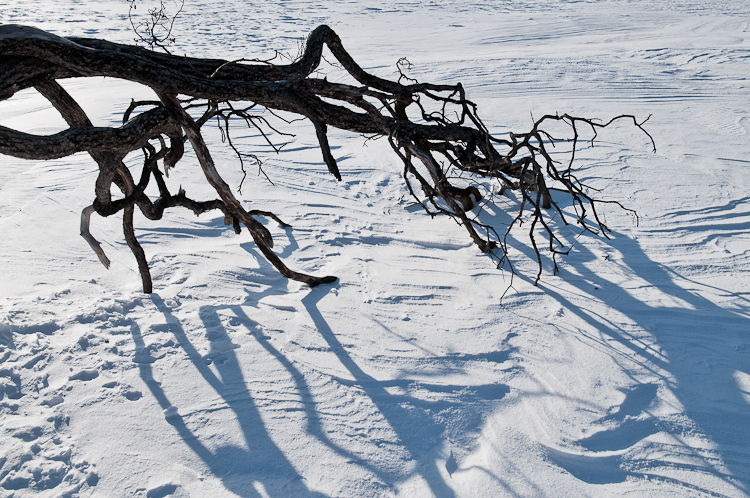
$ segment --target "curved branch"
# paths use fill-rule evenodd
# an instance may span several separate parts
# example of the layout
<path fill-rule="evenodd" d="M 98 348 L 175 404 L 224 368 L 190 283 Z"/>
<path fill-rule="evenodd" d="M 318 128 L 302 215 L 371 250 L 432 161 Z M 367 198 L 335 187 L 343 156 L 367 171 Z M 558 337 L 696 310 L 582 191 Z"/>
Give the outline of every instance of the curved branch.
<path fill-rule="evenodd" d="M 120 150 L 129 152 L 145 146 L 152 137 L 168 132 L 175 127 L 164 109 L 154 109 L 139 115 L 122 127 L 114 128 L 83 126 L 72 126 L 68 129 L 52 135 L 33 135 L 0 126 L 0 154 L 26 159 L 45 160 L 62 158 L 79 152 Z"/>
<path fill-rule="evenodd" d="M 290 112 L 311 120 L 329 173 L 342 179 L 328 140 L 329 126 L 373 137 L 385 135 L 404 165 L 403 177 L 411 195 L 430 215 L 447 214 L 465 228 L 478 248 L 502 264 L 508 262 L 508 233 L 529 219 L 528 237 L 535 253 L 541 276 L 542 260 L 536 238 L 541 232 L 547 239 L 556 271 L 556 255 L 565 253 L 563 239 L 554 232 L 552 220 L 557 216 L 566 225 L 571 216 L 584 230 L 607 237 L 608 228 L 597 213 L 597 202 L 620 203 L 593 199 L 571 169 L 581 139 L 580 128 L 590 128 L 592 144 L 600 130 L 619 120 L 629 120 L 653 142 L 653 138 L 633 115 L 620 115 L 604 123 L 568 115 L 544 115 L 527 133 L 509 134 L 507 138 L 494 138 L 478 116 L 476 104 L 467 99 L 463 86 L 420 83 L 405 76 L 399 64 L 399 81 L 390 81 L 364 71 L 344 48 L 340 38 L 327 26 L 320 26 L 310 33 L 301 59 L 287 65 L 274 65 L 266 61 L 228 60 L 179 57 L 97 39 L 59 37 L 32 27 L 9 25 L 0 29 L 0 100 L 27 86 L 35 86 L 63 115 L 71 128 L 52 136 L 35 136 L 0 126 L 0 153 L 30 159 L 54 159 L 87 150 L 100 165 L 93 208 L 104 217 L 124 210 L 124 231 L 142 270 L 146 265 L 132 230 L 132 210 L 137 205 L 148 219 L 160 219 L 165 208 L 181 206 L 199 213 L 219 208 L 238 234 L 243 223 L 265 256 L 284 276 L 313 285 L 333 281 L 335 277 L 313 277 L 289 270 L 271 250 L 273 242 L 269 231 L 252 216 L 268 216 L 287 226 L 271 213 L 245 210 L 217 171 L 199 128 L 214 115 L 224 120 L 223 132 L 240 159 L 256 155 L 240 153 L 229 134 L 231 118 L 256 127 L 271 144 L 258 122 L 270 127 L 263 116 L 250 114 L 254 108 Z M 102 76 L 120 78 L 148 86 L 156 92 L 160 102 L 133 102 L 124 115 L 126 123 L 117 128 L 93 127 L 79 106 L 53 80 L 73 76 Z M 187 198 L 183 190 L 172 196 L 156 163 L 162 160 L 165 174 L 183 158 L 185 138 L 191 143 L 207 181 L 221 198 L 201 203 Z M 493 227 L 481 224 L 471 210 L 486 203 L 476 185 L 488 192 L 493 191 L 479 180 L 499 181 L 501 193 L 508 189 L 520 192 L 518 212 L 501 238 Z M 347 85 L 309 77 L 321 64 L 323 48 L 327 46 L 343 69 L 362 86 Z M 136 184 L 121 158 L 140 147 L 145 154 L 141 180 Z M 555 162 L 546 149 L 564 140 L 572 145 L 566 168 Z M 573 137 L 555 138 L 542 127 L 553 120 L 568 124 Z M 553 199 L 551 192 L 564 192 L 572 202 L 574 215 L 565 212 Z M 159 198 L 153 201 L 144 193 L 152 176 L 159 187 Z M 117 184 L 125 197 L 112 200 L 111 183 Z M 186 110 L 205 108 L 203 116 L 195 121 Z M 155 106 L 130 119 L 131 112 L 144 105 Z M 243 110 L 234 109 L 232 101 L 251 102 Z M 411 186 L 415 177 L 422 189 L 423 198 Z M 409 106 L 421 121 L 410 120 Z M 497 256 L 492 252 L 499 247 L 504 254 Z M 188 96 L 181 102 L 177 95 Z"/>
<path fill-rule="evenodd" d="M 158 96 L 166 108 L 179 123 L 185 132 L 197 156 L 207 180 L 212 187 L 218 192 L 228 211 L 248 228 L 254 240 L 265 256 L 282 274 L 288 278 L 304 282 L 311 286 L 315 286 L 321 283 L 329 283 L 336 280 L 336 277 L 314 277 L 289 270 L 272 250 L 273 242 L 270 232 L 247 212 L 236 199 L 228 186 L 221 177 L 215 167 L 213 160 L 200 132 L 200 128 L 182 107 L 176 97 L 157 90 Z"/>

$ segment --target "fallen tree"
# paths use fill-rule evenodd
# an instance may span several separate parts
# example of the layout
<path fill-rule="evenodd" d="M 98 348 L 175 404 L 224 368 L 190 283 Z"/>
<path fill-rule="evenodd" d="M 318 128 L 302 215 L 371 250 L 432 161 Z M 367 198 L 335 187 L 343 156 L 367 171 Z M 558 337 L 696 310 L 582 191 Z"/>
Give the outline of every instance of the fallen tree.
<path fill-rule="evenodd" d="M 290 64 L 278 65 L 265 61 L 233 61 L 180 57 L 98 39 L 57 36 L 29 26 L 0 25 L 0 101 L 25 88 L 35 87 L 60 113 L 70 128 L 50 136 L 31 135 L 0 126 L 0 153 L 26 159 L 47 160 L 87 151 L 99 166 L 94 202 L 81 213 L 81 233 L 106 267 L 110 262 L 88 229 L 91 213 L 106 217 L 122 212 L 124 236 L 137 261 L 145 293 L 153 291 L 149 267 L 133 228 L 133 214 L 136 207 L 150 220 L 159 220 L 167 208 L 184 207 L 198 214 L 218 209 L 238 234 L 244 225 L 265 257 L 285 276 L 312 286 L 335 281 L 333 276 L 317 277 L 290 270 L 273 251 L 272 235 L 255 217 L 264 216 L 288 226 L 271 212 L 246 210 L 219 174 L 200 129 L 213 117 L 223 122 L 229 144 L 242 159 L 229 134 L 230 123 L 240 121 L 263 132 L 270 125 L 258 110 L 289 112 L 306 118 L 313 125 L 327 169 L 340 181 L 341 174 L 328 142 L 328 128 L 333 127 L 372 137 L 386 137 L 403 165 L 403 178 L 413 198 L 430 216 L 449 215 L 465 228 L 478 249 L 493 256 L 498 266 L 507 263 L 507 237 L 511 230 L 525 222 L 530 222 L 529 236 L 538 262 L 537 282 L 543 267 L 537 240 L 540 228 L 554 257 L 569 250 L 549 223 L 556 216 L 568 225 L 569 219 L 550 192 L 564 192 L 574 205 L 573 221 L 589 232 L 607 236 L 608 229 L 596 209 L 599 201 L 589 196 L 586 187 L 574 175 L 572 166 L 582 127 L 595 133 L 617 120 L 627 120 L 650 137 L 633 115 L 620 115 L 605 123 L 567 115 L 546 115 L 535 121 L 530 131 L 501 138 L 491 135 L 478 116 L 476 105 L 467 98 L 462 86 L 421 83 L 402 76 L 395 82 L 365 72 L 346 51 L 336 33 L 327 26 L 320 26 L 308 36 L 302 56 Z M 151 87 L 159 101 L 133 102 L 124 114 L 122 127 L 94 127 L 80 106 L 57 81 L 65 78 L 100 76 L 124 79 Z M 520 201 L 518 213 L 502 232 L 482 223 L 471 212 L 483 197 L 474 179 L 496 179 L 503 189 L 515 190 Z M 194 201 L 180 188 L 176 194 L 168 188 L 164 175 L 182 159 L 185 141 L 193 148 L 205 177 L 219 197 L 208 201 Z M 558 140 L 543 129 L 552 122 L 567 123 L 572 150 L 570 161 L 563 165 L 553 160 L 547 148 Z M 322 58 L 324 45 L 358 85 L 348 85 L 312 77 Z M 127 153 L 143 150 L 143 167 L 137 180 L 123 161 Z M 152 199 L 144 192 L 152 180 L 158 186 L 159 198 Z M 122 197 L 112 198 L 112 183 L 122 192 Z"/>

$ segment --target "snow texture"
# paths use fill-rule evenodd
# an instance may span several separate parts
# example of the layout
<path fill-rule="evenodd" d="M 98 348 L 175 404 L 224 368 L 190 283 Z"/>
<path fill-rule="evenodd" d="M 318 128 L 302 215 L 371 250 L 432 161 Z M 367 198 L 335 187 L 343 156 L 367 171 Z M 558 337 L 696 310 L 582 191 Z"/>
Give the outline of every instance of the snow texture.
<path fill-rule="evenodd" d="M 422 81 L 462 83 L 494 134 L 528 130 L 533 116 L 557 112 L 606 119 L 625 112 L 645 119 L 659 150 L 652 154 L 647 138 L 625 125 L 607 130 L 579 155 L 579 177 L 640 214 L 640 224 L 615 206 L 605 210 L 612 240 L 564 232 L 575 245 L 554 276 L 548 258 L 539 287 L 531 285 L 536 265 L 521 233 L 510 244 L 521 275 L 503 300 L 510 278 L 474 247 L 463 229 L 448 219 L 432 219 L 410 205 L 399 162 L 386 143 L 332 130 L 330 140 L 344 179 L 337 183 L 326 171 L 309 122 L 293 123 L 295 136 L 278 156 L 249 131 L 242 142 L 262 157 L 273 184 L 251 171 L 241 197 L 247 208 L 273 211 L 295 228 L 286 230 L 269 221 L 278 252 L 292 268 L 341 280 L 313 289 L 284 279 L 264 260 L 247 233 L 237 237 L 218 215 L 172 210 L 158 223 L 136 216 L 137 234 L 151 263 L 156 293 L 141 295 L 139 275 L 117 219 L 92 218 L 92 230 L 113 262 L 106 271 L 78 234 L 79 212 L 92 201 L 97 166 L 84 154 L 43 163 L 2 157 L 0 191 L 0 496 L 262 497 L 750 496 L 750 12 L 746 0 L 496 1 L 188 1 L 177 23 L 175 53 L 232 59 L 296 53 L 305 34 L 323 22 L 335 28 L 353 57 L 369 71 L 392 79 L 400 56 L 412 61 L 410 75 Z M 0 9 L 0 22 L 32 25 L 54 33 L 132 42 L 127 2 L 110 0 L 5 0 Z M 149 97 L 149 89 L 110 79 L 61 81 L 97 124 L 115 126 L 132 98 Z M 0 124 L 35 133 L 55 133 L 66 126 L 49 104 L 31 89 L 0 103 Z M 191 154 L 170 175 L 197 199 L 213 198 Z M 206 134 L 221 173 L 236 187 L 243 174 L 217 131 Z M 482 212 L 484 219 L 506 224 L 516 200 L 510 198 Z M 338 68 L 325 66 L 322 74 L 341 79 Z"/>

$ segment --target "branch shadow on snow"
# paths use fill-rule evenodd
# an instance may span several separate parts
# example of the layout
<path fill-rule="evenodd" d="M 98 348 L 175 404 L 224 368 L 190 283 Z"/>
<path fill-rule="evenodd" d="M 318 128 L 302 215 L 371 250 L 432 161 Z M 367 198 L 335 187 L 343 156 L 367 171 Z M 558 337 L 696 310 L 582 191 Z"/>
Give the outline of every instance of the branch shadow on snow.
<path fill-rule="evenodd" d="M 377 409 L 376 420 L 367 422 L 375 424 L 385 421 L 395 433 L 397 440 L 389 444 L 400 457 L 387 462 L 356 450 L 357 435 L 336 434 L 332 439 L 325 418 L 328 414 L 309 382 L 309 368 L 290 359 L 263 334 L 260 325 L 249 317 L 243 308 L 257 303 L 253 294 L 244 305 L 204 306 L 199 310 L 204 332 L 212 344 L 232 344 L 229 334 L 219 317 L 219 312 L 230 311 L 233 315 L 231 327 L 253 337 L 260 350 L 285 370 L 292 381 L 292 390 L 299 400 L 300 411 L 304 413 L 303 432 L 349 465 L 355 465 L 376 478 L 367 484 L 370 488 L 393 492 L 399 484 L 414 477 L 421 478 L 435 497 L 448 498 L 456 496 L 447 481 L 457 465 L 453 455 L 443 455 L 443 444 L 452 437 L 470 439 L 473 432 L 477 431 L 490 407 L 510 391 L 506 385 L 457 386 L 419 383 L 420 391 L 434 395 L 434 399 L 423 399 L 407 394 L 393 394 L 387 388 L 399 387 L 403 393 L 414 381 L 408 379 L 378 380 L 367 374 L 341 344 L 317 304 L 331 288 L 314 288 L 302 301 L 317 330 L 353 380 L 329 376 L 341 391 L 341 398 L 349 399 L 348 393 L 354 392 L 368 399 Z M 233 348 L 226 346 L 202 356 L 177 318 L 158 295 L 152 294 L 151 299 L 158 310 L 164 315 L 168 328 L 201 376 L 221 398 L 239 425 L 246 448 L 227 445 L 213 450 L 182 415 L 153 376 L 152 362 L 139 362 L 140 376 L 165 413 L 166 418 L 183 441 L 231 491 L 241 496 L 260 496 L 252 484 L 261 482 L 268 496 L 325 496 L 309 490 L 304 478 L 270 435 L 272 431 L 260 415 L 258 400 L 254 398 L 247 385 L 254 379 L 246 378 Z M 482 355 L 452 355 L 430 358 L 454 370 L 470 362 L 504 362 L 508 357 L 506 350 Z M 137 355 L 149 355 L 138 325 L 133 323 L 132 332 Z M 348 478 L 356 478 L 356 473 L 341 475 L 342 482 Z M 206 358 L 212 358 L 215 370 L 209 367 Z M 405 462 L 411 466 L 407 469 L 398 465 Z M 327 476 L 335 481 L 337 476 Z"/>
<path fill-rule="evenodd" d="M 280 497 L 297 496 L 324 496 L 307 490 L 302 478 L 269 435 L 255 402 L 247 389 L 242 371 L 233 350 L 223 351 L 223 362 L 215 362 L 219 377 L 213 372 L 187 336 L 179 321 L 158 295 L 151 293 L 151 299 L 159 311 L 165 316 L 169 329 L 202 377 L 216 392 L 233 412 L 241 430 L 248 449 L 232 446 L 220 447 L 214 451 L 210 450 L 190 428 L 166 395 L 159 382 L 154 381 L 151 363 L 139 362 L 140 376 L 165 413 L 168 422 L 172 425 L 183 441 L 208 467 L 213 475 L 221 479 L 227 489 L 243 497 L 259 497 L 263 496 L 252 486 L 254 482 L 263 483 L 267 495 Z M 137 355 L 146 348 L 138 326 L 134 322 L 132 329 Z M 224 328 L 212 326 L 211 333 L 220 335 L 216 339 L 229 341 Z"/>
<path fill-rule="evenodd" d="M 338 339 L 318 305 L 319 301 L 325 296 L 327 291 L 314 288 L 302 301 L 318 332 L 354 380 L 335 379 L 344 385 L 352 385 L 363 391 L 367 398 L 372 401 L 395 433 L 399 443 L 406 452 L 406 459 L 416 463 L 414 474 L 421 476 L 434 496 L 440 498 L 454 497 L 455 493 L 445 480 L 445 473 L 449 475 L 457 469 L 457 465 L 452 453 L 445 459 L 439 452 L 446 428 L 445 414 L 456 410 L 468 412 L 463 416 L 456 417 L 460 426 L 463 421 L 466 431 L 476 430 L 483 420 L 477 401 L 491 403 L 502 399 L 509 391 L 508 386 L 500 384 L 473 386 L 470 392 L 456 400 L 421 400 L 408 395 L 393 394 L 385 388 L 396 386 L 404 387 L 411 381 L 402 379 L 380 381 L 366 373 Z M 366 466 L 387 483 L 392 485 L 411 476 L 407 473 L 390 471 L 371 464 Z M 504 361 L 507 357 L 503 351 L 486 355 L 467 355 L 458 361 Z M 456 393 L 466 386 L 452 386 L 419 384 L 432 393 L 449 392 Z M 434 358 L 449 363 L 456 361 L 455 357 Z M 466 416 L 475 418 L 466 422 Z"/>
<path fill-rule="evenodd" d="M 746 351 L 729 348 L 732 341 L 747 342 L 750 329 L 750 300 L 735 309 L 723 308 L 686 286 L 707 288 L 650 259 L 636 240 L 613 232 L 612 253 L 622 253 L 622 265 L 645 283 L 669 297 L 655 305 L 639 299 L 637 293 L 607 282 L 584 263 L 601 259 L 585 244 L 579 244 L 560 268 L 560 278 L 577 290 L 573 294 L 542 279 L 538 287 L 608 340 L 630 353 L 636 364 L 611 355 L 634 380 L 634 386 L 625 392 L 625 401 L 613 412 L 594 423 L 603 429 L 575 443 L 581 450 L 573 453 L 547 448 L 549 460 L 582 481 L 592 484 L 609 484 L 644 478 L 660 480 L 709 494 L 714 492 L 661 474 L 665 468 L 712 475 L 745 495 L 750 489 L 750 475 L 745 464 L 750 458 L 750 412 L 734 377 L 735 372 L 749 373 Z M 390 387 L 405 387 L 409 380 L 379 380 L 369 375 L 339 340 L 326 313 L 318 305 L 332 287 L 312 288 L 302 302 L 317 331 L 353 380 L 329 377 L 343 388 L 355 388 L 371 401 L 399 439 L 398 443 L 415 465 L 414 471 L 395 470 L 356 454 L 340 437 L 334 441 L 325 429 L 322 412 L 303 368 L 274 346 L 242 308 L 258 304 L 254 295 L 244 305 L 206 306 L 200 311 L 207 334 L 229 342 L 228 334 L 218 317 L 219 310 L 230 310 L 265 352 L 288 372 L 304 408 L 305 433 L 337 455 L 375 475 L 391 489 L 412 476 L 420 476 L 436 497 L 455 497 L 448 480 L 456 461 L 438 453 L 439 443 L 444 441 L 445 427 L 439 419 L 441 410 L 457 409 L 458 405 L 502 399 L 509 389 L 501 385 L 477 386 L 473 394 L 454 400 L 424 401 L 408 395 L 393 394 Z M 272 438 L 261 417 L 233 350 L 223 352 L 226 360 L 214 363 L 222 378 L 217 377 L 187 337 L 176 317 L 156 294 L 153 301 L 166 318 L 169 327 L 205 381 L 226 401 L 239 423 L 249 450 L 228 447 L 212 453 L 176 414 L 168 420 L 190 448 L 228 488 L 244 496 L 259 496 L 250 484 L 255 480 L 266 483 L 269 496 L 310 496 L 304 480 Z M 713 455 L 683 444 L 680 450 L 689 462 L 666 458 L 640 459 L 627 451 L 643 444 L 660 444 L 653 437 L 662 432 L 678 442 L 683 434 L 703 434 L 718 446 Z M 688 422 L 664 419 L 650 413 L 662 385 L 673 392 L 683 406 Z M 581 305 L 581 296 L 604 305 L 632 321 L 635 327 L 649 332 L 662 351 L 658 352 L 643 344 L 614 318 L 598 314 L 601 304 Z M 172 406 L 160 386 L 153 379 L 149 364 L 141 364 L 141 376 L 164 410 Z M 658 381 L 638 382 L 639 370 L 650 365 Z M 456 391 L 459 386 L 423 385 L 432 392 Z M 484 358 L 462 358 L 467 361 L 504 361 L 491 355 Z M 139 330 L 133 329 L 137 348 L 144 349 Z M 523 253 L 525 244 L 513 244 Z M 711 292 L 732 294 L 712 287 Z"/>
<path fill-rule="evenodd" d="M 607 428 L 577 442 L 583 455 L 548 449 L 549 459 L 581 480 L 593 484 L 617 483 L 634 478 L 647 478 L 666 481 L 713 495 L 717 493 L 679 480 L 659 475 L 659 469 L 671 468 L 712 475 L 744 495 L 750 492 L 750 475 L 746 463 L 750 458 L 750 408 L 734 378 L 736 372 L 750 373 L 748 356 L 744 346 L 750 339 L 750 300 L 740 294 L 692 281 L 669 268 L 650 259 L 637 241 L 624 235 L 613 233 L 612 253 L 622 253 L 622 263 L 644 282 L 642 288 L 652 286 L 666 296 L 656 305 L 642 301 L 633 293 L 615 284 L 610 284 L 583 263 L 602 259 L 582 243 L 571 256 L 576 275 L 562 266 L 559 275 L 564 282 L 577 288 L 577 296 L 571 296 L 569 291 L 549 285 L 543 277 L 538 286 L 600 334 L 602 339 L 613 341 L 630 354 L 632 360 L 621 359 L 613 352 L 612 357 L 637 384 L 625 393 L 623 404 L 613 413 L 595 422 Z M 677 442 L 682 435 L 703 434 L 717 445 L 716 452 L 700 451 L 685 445 L 680 449 L 683 458 L 677 461 L 661 458 L 638 460 L 629 458 L 626 451 L 657 433 L 668 433 Z M 651 414 L 648 409 L 657 398 L 659 385 L 667 386 L 679 400 L 689 421 L 665 420 Z M 632 320 L 636 327 L 649 332 L 662 351 L 653 350 L 636 338 L 612 316 L 601 316 L 596 310 L 596 301 Z M 744 302 L 734 309 L 724 308 L 702 296 L 697 287 Z M 651 373 L 660 377 L 656 384 L 637 382 L 638 370 L 652 366 Z M 581 305 L 580 295 L 595 302 L 590 309 Z"/>

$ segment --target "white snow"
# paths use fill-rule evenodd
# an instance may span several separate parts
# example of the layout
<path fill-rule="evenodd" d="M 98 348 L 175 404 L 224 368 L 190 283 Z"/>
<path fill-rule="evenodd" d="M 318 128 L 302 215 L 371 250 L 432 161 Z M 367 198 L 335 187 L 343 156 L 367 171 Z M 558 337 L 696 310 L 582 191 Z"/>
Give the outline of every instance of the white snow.
<path fill-rule="evenodd" d="M 158 223 L 136 216 L 137 232 L 151 265 L 156 293 L 146 296 L 117 218 L 92 217 L 92 230 L 113 262 L 106 271 L 78 233 L 80 211 L 93 200 L 97 166 L 84 154 L 44 163 L 3 157 L 0 167 L 0 496 L 259 497 L 750 496 L 750 9 L 745 0 L 525 1 L 214 1 L 188 0 L 177 22 L 175 53 L 231 59 L 272 56 L 275 49 L 294 55 L 306 33 L 323 22 L 335 29 L 354 58 L 375 75 L 394 78 L 396 60 L 407 56 L 419 81 L 463 83 L 485 122 L 497 134 L 529 129 L 532 116 L 558 112 L 605 119 L 627 112 L 645 120 L 658 148 L 653 154 L 647 137 L 624 124 L 604 131 L 595 146 L 581 152 L 579 176 L 639 213 L 640 223 L 614 205 L 604 210 L 613 239 L 564 233 L 575 245 L 554 276 L 548 258 L 539 287 L 531 285 L 537 269 L 521 232 L 511 242 L 519 275 L 501 303 L 510 278 L 474 247 L 463 228 L 410 207 L 398 159 L 384 141 L 367 142 L 353 134 L 332 131 L 330 140 L 344 178 L 338 183 L 326 171 L 309 122 L 290 126 L 296 135 L 278 156 L 251 135 L 245 143 L 263 158 L 273 186 L 251 169 L 241 197 L 249 208 L 273 211 L 295 228 L 285 230 L 268 221 L 278 253 L 291 268 L 318 275 L 338 275 L 339 282 L 312 289 L 281 277 L 259 253 L 247 232 L 237 237 L 218 215 L 172 210 Z M 127 2 L 111 0 L 4 0 L 0 22 L 31 25 L 62 36 L 91 36 L 132 43 Z M 132 98 L 149 97 L 149 91 L 129 83 L 102 79 L 61 81 L 97 124 L 115 126 Z M 66 127 L 54 110 L 31 89 L 0 103 L 0 124 L 35 133 L 53 133 Z M 214 198 L 191 154 L 170 173 L 170 184 L 199 199 Z M 214 130 L 205 134 L 223 176 L 236 187 L 242 176 L 235 157 Z M 506 223 L 515 204 L 510 198 L 482 215 Z M 330 79 L 342 77 L 336 68 L 327 68 Z"/>

